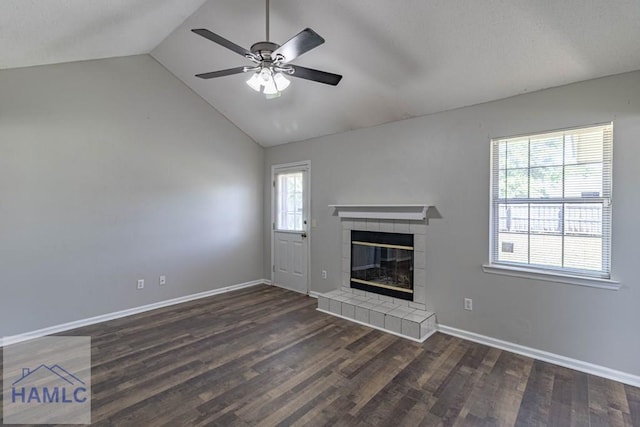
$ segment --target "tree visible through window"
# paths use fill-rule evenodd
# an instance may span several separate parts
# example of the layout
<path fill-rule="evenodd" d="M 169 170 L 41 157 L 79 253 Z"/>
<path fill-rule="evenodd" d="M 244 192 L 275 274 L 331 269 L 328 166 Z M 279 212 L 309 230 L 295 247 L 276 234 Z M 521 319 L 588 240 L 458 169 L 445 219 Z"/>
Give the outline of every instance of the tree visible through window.
<path fill-rule="evenodd" d="M 519 137 L 492 139 L 491 226 L 491 263 L 506 264 L 550 270 L 559 270 L 566 273 L 608 278 L 610 271 L 611 198 L 612 124 Z"/>

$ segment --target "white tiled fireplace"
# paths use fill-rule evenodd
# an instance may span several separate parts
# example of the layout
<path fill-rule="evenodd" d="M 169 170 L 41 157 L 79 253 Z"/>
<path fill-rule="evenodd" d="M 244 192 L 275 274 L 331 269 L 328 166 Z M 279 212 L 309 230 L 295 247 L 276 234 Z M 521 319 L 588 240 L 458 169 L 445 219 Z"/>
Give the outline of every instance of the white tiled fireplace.
<path fill-rule="evenodd" d="M 426 211 L 429 205 L 333 205 L 341 219 L 342 235 L 342 282 L 337 290 L 324 294 L 320 294 L 318 300 L 318 310 L 335 315 L 420 342 L 425 340 L 436 331 L 436 319 L 434 313 L 426 312 Z M 357 289 L 351 288 L 351 230 L 390 233 L 413 234 L 413 301 L 401 299 Z"/>

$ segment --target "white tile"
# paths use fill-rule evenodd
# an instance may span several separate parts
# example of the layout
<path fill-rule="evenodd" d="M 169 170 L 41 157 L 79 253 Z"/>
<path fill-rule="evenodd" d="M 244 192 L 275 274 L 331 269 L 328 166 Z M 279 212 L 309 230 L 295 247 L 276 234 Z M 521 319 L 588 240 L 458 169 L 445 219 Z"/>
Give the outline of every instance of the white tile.
<path fill-rule="evenodd" d="M 351 240 L 351 231 L 349 230 L 343 230 L 342 233 L 342 242 L 350 244 Z"/>
<path fill-rule="evenodd" d="M 342 257 L 345 258 L 350 258 L 351 254 L 351 246 L 350 242 L 343 242 L 342 247 Z"/>
<path fill-rule="evenodd" d="M 369 298 L 378 300 L 380 299 L 379 296 L 381 295 L 366 291 L 365 292 L 366 296 L 370 297 Z"/>
<path fill-rule="evenodd" d="M 425 269 L 426 267 L 426 253 L 424 252 L 414 251 L 414 268 L 417 269 Z"/>
<path fill-rule="evenodd" d="M 408 320 L 406 318 L 401 320 L 401 333 L 406 336 L 416 339 L 421 339 L 420 333 L 421 329 L 419 323 Z"/>
<path fill-rule="evenodd" d="M 385 321 L 384 328 L 390 331 L 397 333 L 401 333 L 402 331 L 401 322 L 401 318 L 389 314 L 385 314 Z"/>
<path fill-rule="evenodd" d="M 324 296 L 328 298 L 332 298 L 338 296 L 340 296 L 344 294 L 345 293 L 341 290 L 336 289 L 323 294 Z"/>
<path fill-rule="evenodd" d="M 395 222 L 394 220 L 394 232 L 399 233 L 406 233 L 406 234 L 410 233 L 410 230 L 409 221 L 400 220 L 396 220 Z"/>
<path fill-rule="evenodd" d="M 428 335 L 436 329 L 436 318 L 435 316 L 431 316 L 431 317 L 426 320 L 428 321 L 423 322 L 421 325 L 420 337 L 422 338 Z"/>
<path fill-rule="evenodd" d="M 426 305 L 422 303 L 414 302 L 409 302 L 409 307 L 412 308 L 420 310 L 426 310 Z"/>
<path fill-rule="evenodd" d="M 385 315 L 386 314 L 373 311 L 369 311 L 369 322 L 370 324 L 381 328 L 385 328 Z"/>
<path fill-rule="evenodd" d="M 378 295 L 378 298 L 383 301 L 392 302 L 393 302 L 393 299 L 394 298 L 383 295 Z"/>
<path fill-rule="evenodd" d="M 426 226 L 424 223 L 420 222 L 411 222 L 409 226 L 411 233 L 422 235 L 426 234 Z"/>
<path fill-rule="evenodd" d="M 342 272 L 350 274 L 351 267 L 350 264 L 350 259 L 348 258 L 343 257 L 342 260 Z"/>
<path fill-rule="evenodd" d="M 425 286 L 426 284 L 426 270 L 423 268 L 415 268 L 415 264 L 414 266 L 414 289 L 417 285 L 421 285 Z"/>
<path fill-rule="evenodd" d="M 407 315 L 404 318 L 411 321 L 418 323 L 422 323 L 434 314 L 424 311 L 414 311 L 414 312 Z"/>
<path fill-rule="evenodd" d="M 395 309 L 395 307 L 390 305 L 387 305 L 383 303 L 384 304 L 375 305 L 369 309 L 373 312 L 384 313 L 382 314 L 387 313 Z"/>
<path fill-rule="evenodd" d="M 395 298 L 392 298 L 392 302 L 397 305 L 400 306 L 408 307 L 409 305 L 409 301 Z"/>
<path fill-rule="evenodd" d="M 342 311 L 341 307 L 342 303 L 339 301 L 334 299 L 330 299 L 329 304 L 330 302 L 329 310 L 330 308 L 330 312 L 341 315 L 341 311 Z"/>
<path fill-rule="evenodd" d="M 381 305 L 382 301 L 369 299 L 368 301 L 363 303 L 359 304 L 360 307 L 364 307 L 365 308 L 370 309 L 377 306 Z"/>
<path fill-rule="evenodd" d="M 364 323 L 370 323 L 369 316 L 369 309 L 361 307 L 362 306 L 356 306 L 355 309 L 355 320 L 357 320 Z"/>
<path fill-rule="evenodd" d="M 403 318 L 410 314 L 413 310 L 406 307 L 398 307 L 387 313 L 389 315 L 395 316 L 401 318 Z"/>
<path fill-rule="evenodd" d="M 423 252 L 426 251 L 426 240 L 425 236 L 418 235 L 414 235 L 414 250 Z"/>
<path fill-rule="evenodd" d="M 354 222 L 352 220 L 345 219 L 341 221 L 343 230 L 349 230 L 353 229 Z"/>
<path fill-rule="evenodd" d="M 343 301 L 342 306 L 342 315 L 349 318 L 354 319 L 355 319 L 355 306 L 349 303 Z"/>
<path fill-rule="evenodd" d="M 372 231 L 376 232 L 380 231 L 380 224 L 378 220 L 367 220 L 366 223 L 367 231 Z"/>
<path fill-rule="evenodd" d="M 322 310 L 329 311 L 329 300 L 327 297 L 320 295 L 318 297 L 318 308 Z"/>
<path fill-rule="evenodd" d="M 379 223 L 380 224 L 379 231 L 391 233 L 394 232 L 394 224 L 393 220 L 380 220 Z"/>
<path fill-rule="evenodd" d="M 366 296 L 366 292 L 362 290 L 356 289 L 352 289 L 352 291 L 355 295 L 364 296 L 362 297 Z"/>
<path fill-rule="evenodd" d="M 366 220 L 354 220 L 354 230 L 357 230 L 366 231 Z M 350 238 L 349 236 L 349 240 L 350 242 Z"/>
<path fill-rule="evenodd" d="M 417 286 L 419 287 L 414 287 L 414 301 L 419 303 L 423 303 L 426 304 L 426 288 L 421 286 Z"/>
<path fill-rule="evenodd" d="M 351 293 L 351 290 L 349 286 L 343 286 L 345 285 L 341 286 L 341 290 L 346 293 Z"/>
<path fill-rule="evenodd" d="M 350 274 L 346 272 L 342 272 L 341 275 L 342 282 L 342 286 L 346 287 L 350 287 Z"/>

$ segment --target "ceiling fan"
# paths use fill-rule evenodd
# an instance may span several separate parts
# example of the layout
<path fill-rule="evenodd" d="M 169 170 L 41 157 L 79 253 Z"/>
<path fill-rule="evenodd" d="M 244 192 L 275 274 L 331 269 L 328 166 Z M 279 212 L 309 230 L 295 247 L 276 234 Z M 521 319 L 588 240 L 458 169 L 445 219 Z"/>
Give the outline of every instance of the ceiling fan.
<path fill-rule="evenodd" d="M 268 99 L 280 96 L 281 92 L 288 87 L 290 82 L 285 76 L 286 75 L 336 86 L 343 79 L 341 75 L 290 64 L 297 57 L 322 44 L 326 41 L 310 28 L 304 29 L 282 45 L 269 41 L 269 0 L 266 0 L 266 41 L 255 42 L 248 50 L 206 29 L 192 29 L 193 32 L 245 57 L 254 63 L 252 66 L 243 66 L 200 74 L 195 76 L 203 79 L 207 79 L 249 72 L 253 73 L 247 84 L 253 89 L 264 94 Z"/>

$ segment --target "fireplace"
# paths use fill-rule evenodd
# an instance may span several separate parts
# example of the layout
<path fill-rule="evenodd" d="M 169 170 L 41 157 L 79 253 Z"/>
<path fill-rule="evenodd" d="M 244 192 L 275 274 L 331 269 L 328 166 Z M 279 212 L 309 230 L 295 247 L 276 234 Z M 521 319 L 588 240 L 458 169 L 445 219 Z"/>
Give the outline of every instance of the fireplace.
<path fill-rule="evenodd" d="M 414 301 L 414 235 L 410 234 L 351 230 L 351 265 L 350 284 L 351 288 L 362 290 L 409 301 Z"/>

